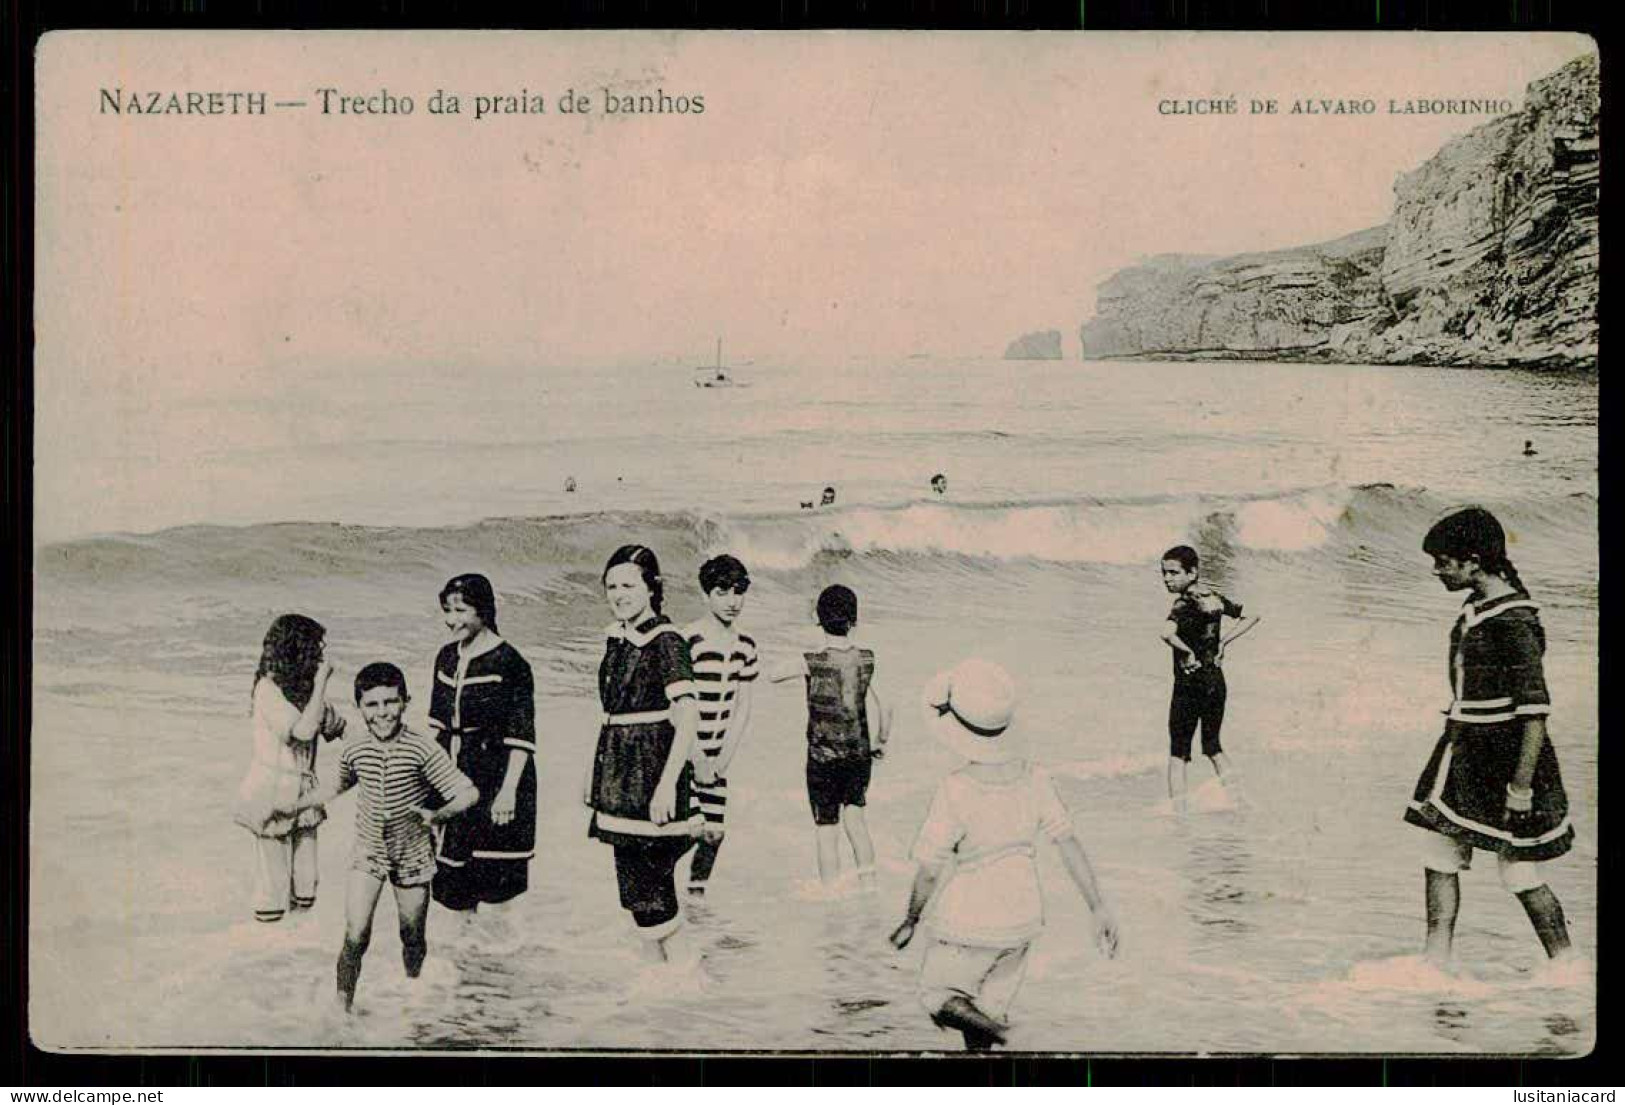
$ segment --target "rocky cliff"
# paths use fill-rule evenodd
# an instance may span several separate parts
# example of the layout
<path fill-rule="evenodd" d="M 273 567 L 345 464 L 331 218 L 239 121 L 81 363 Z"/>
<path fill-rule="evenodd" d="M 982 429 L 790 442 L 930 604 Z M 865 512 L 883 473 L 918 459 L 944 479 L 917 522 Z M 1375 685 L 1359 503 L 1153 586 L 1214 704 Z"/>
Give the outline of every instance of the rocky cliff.
<path fill-rule="evenodd" d="M 1062 360 L 1062 333 L 1058 330 L 1047 330 L 1028 333 L 1018 338 L 1007 346 L 1004 355 L 1004 359 L 1043 360 Z"/>
<path fill-rule="evenodd" d="M 1328 243 L 1296 249 L 1215 259 L 1163 256 L 1115 274 L 1098 289 L 1097 318 L 1083 326 L 1081 334 L 1085 358 L 1136 356 L 1201 359 L 1315 358 L 1328 346 L 1332 336 L 1369 326 L 1385 312 L 1380 280 L 1385 228 L 1379 227 Z"/>
<path fill-rule="evenodd" d="M 1475 129 L 1396 182 L 1394 215 L 1387 224 L 1324 244 L 1224 258 L 1159 256 L 1111 276 L 1098 290 L 1096 316 L 1080 328 L 1085 358 L 1296 360 L 1489 366 L 1596 367 L 1598 321 L 1598 61 L 1592 54 L 1531 85 L 1523 109 Z"/>

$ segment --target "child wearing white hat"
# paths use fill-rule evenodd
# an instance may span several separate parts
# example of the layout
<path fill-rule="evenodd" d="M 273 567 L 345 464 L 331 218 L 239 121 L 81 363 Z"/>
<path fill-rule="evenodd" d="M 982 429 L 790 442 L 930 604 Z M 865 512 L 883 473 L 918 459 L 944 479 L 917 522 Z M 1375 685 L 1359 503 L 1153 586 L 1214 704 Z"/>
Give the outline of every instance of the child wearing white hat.
<path fill-rule="evenodd" d="M 1006 1013 L 1021 984 L 1030 946 L 1044 924 L 1034 842 L 1042 834 L 1056 843 L 1066 868 L 1093 913 L 1097 944 L 1107 957 L 1116 954 L 1117 925 L 1102 896 L 1089 861 L 1047 774 L 1030 763 L 1012 727 L 1017 697 L 1011 677 L 997 664 L 973 658 L 937 675 L 926 688 L 923 703 L 929 729 L 967 762 L 941 782 L 912 851 L 918 867 L 905 918 L 889 939 L 899 950 L 909 944 L 951 861 L 952 866 L 928 921 L 935 938 L 921 961 L 920 998 L 937 1025 L 961 1031 L 968 1050 L 986 1050 L 1006 1040 Z"/>

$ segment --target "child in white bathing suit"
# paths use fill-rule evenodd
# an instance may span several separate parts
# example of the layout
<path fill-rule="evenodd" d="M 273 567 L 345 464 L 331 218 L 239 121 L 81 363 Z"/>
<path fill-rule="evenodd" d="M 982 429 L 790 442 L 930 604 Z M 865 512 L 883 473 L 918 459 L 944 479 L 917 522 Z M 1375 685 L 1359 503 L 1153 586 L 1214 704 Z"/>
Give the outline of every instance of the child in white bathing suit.
<path fill-rule="evenodd" d="M 325 629 L 316 621 L 296 613 L 275 618 L 265 637 L 252 691 L 253 747 L 251 763 L 239 788 L 234 819 L 253 834 L 255 852 L 253 905 L 256 921 L 279 922 L 289 909 L 306 910 L 314 905 L 318 882 L 317 829 L 326 815 L 319 807 L 292 813 L 295 802 L 316 790 L 316 736 L 331 740 L 344 734 L 344 720 L 323 698 L 334 667 L 325 658 Z"/>
<path fill-rule="evenodd" d="M 1005 1015 L 1021 984 L 1031 943 L 1043 927 L 1042 901 L 1036 862 L 1036 840 L 1043 835 L 1057 844 L 1066 868 L 1093 912 L 1096 941 L 1106 956 L 1115 955 L 1118 929 L 1048 775 L 1028 762 L 1009 730 L 1014 717 L 1016 691 L 1006 671 L 988 662 L 973 658 L 937 676 L 926 689 L 924 704 L 929 728 L 967 762 L 940 784 L 912 852 L 919 866 L 904 921 L 890 937 L 899 950 L 911 941 L 925 908 L 944 878 L 948 880 L 928 921 L 935 937 L 922 962 L 919 986 L 922 1003 L 940 1027 L 961 1030 L 968 1050 L 986 1050 L 1005 1039 Z"/>

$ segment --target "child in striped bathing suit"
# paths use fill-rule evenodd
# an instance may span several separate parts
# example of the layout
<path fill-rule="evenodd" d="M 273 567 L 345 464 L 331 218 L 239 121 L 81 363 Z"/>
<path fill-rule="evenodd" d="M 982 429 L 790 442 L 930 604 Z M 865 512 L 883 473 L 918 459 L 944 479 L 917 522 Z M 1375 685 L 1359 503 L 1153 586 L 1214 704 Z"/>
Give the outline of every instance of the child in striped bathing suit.
<path fill-rule="evenodd" d="M 729 554 L 709 559 L 699 570 L 699 582 L 710 612 L 681 630 L 689 643 L 699 714 L 694 762 L 695 772 L 691 805 L 704 817 L 702 834 L 693 856 L 687 889 L 691 895 L 704 895 L 724 836 L 727 795 L 727 771 L 750 721 L 753 688 L 759 668 L 755 641 L 735 627 L 751 582 L 744 564 Z"/>
<path fill-rule="evenodd" d="M 436 742 L 404 727 L 401 720 L 409 699 L 403 672 L 391 663 L 372 663 L 363 668 L 355 678 L 356 702 L 369 731 L 367 737 L 347 743 L 341 755 L 338 778 L 328 790 L 299 801 L 298 809 L 321 806 L 352 787 L 359 785 L 354 849 L 346 898 L 346 933 L 337 966 L 337 991 L 344 1010 L 351 1008 L 379 897 L 386 880 L 394 886 L 405 971 L 408 977 L 418 977 L 426 954 L 426 921 L 431 885 L 437 869 L 431 826 L 443 823 L 475 805 L 479 792 Z M 438 797 L 442 804 L 433 809 L 427 804 Z"/>

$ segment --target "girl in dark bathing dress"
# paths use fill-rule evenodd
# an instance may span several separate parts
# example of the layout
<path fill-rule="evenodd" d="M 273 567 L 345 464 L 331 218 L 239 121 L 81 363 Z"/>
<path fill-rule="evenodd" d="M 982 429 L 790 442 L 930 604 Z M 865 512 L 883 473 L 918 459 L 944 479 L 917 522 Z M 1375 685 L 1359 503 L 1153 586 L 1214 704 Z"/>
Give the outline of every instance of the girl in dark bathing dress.
<path fill-rule="evenodd" d="M 1571 944 L 1561 904 L 1546 882 L 1541 863 L 1568 852 L 1574 835 L 1556 755 L 1545 729 L 1551 705 L 1543 674 L 1544 634 L 1536 608 L 1507 555 L 1504 529 L 1490 512 L 1473 506 L 1445 517 L 1427 533 L 1422 549 L 1434 559 L 1434 574 L 1447 590 L 1470 592 L 1449 641 L 1449 675 L 1453 696 L 1444 730 L 1416 786 L 1404 819 L 1426 830 L 1423 859 L 1426 880 L 1427 958 L 1442 967 L 1450 959 L 1460 898 L 1458 873 L 1470 866 L 1475 849 L 1495 853 L 1500 881 L 1522 904 L 1549 958 L 1567 956 Z"/>
<path fill-rule="evenodd" d="M 434 667 L 428 723 L 457 768 L 479 789 L 479 801 L 467 812 L 448 822 L 441 837 L 432 897 L 444 907 L 471 915 L 483 906 L 486 912 L 523 894 L 528 886 L 528 867 L 535 848 L 536 794 L 534 688 L 531 668 L 515 648 L 498 635 L 494 591 L 487 577 L 468 573 L 449 580 L 439 593 L 446 624 L 455 638 L 439 651 Z"/>
<path fill-rule="evenodd" d="M 616 620 L 606 631 L 606 649 L 599 671 L 599 694 L 605 717 L 588 773 L 584 799 L 593 812 L 588 835 L 612 846 L 621 905 L 630 915 L 641 939 L 645 959 L 656 962 L 691 958 L 678 942 L 682 921 L 675 883 L 675 867 L 703 823 L 697 812 L 692 823 L 688 818 L 693 770 L 689 763 L 699 720 L 689 647 L 681 631 L 662 614 L 663 589 L 657 556 L 646 547 L 628 544 L 608 559 L 603 577 L 606 596 Z"/>

